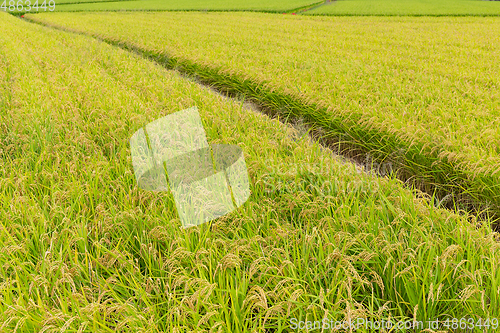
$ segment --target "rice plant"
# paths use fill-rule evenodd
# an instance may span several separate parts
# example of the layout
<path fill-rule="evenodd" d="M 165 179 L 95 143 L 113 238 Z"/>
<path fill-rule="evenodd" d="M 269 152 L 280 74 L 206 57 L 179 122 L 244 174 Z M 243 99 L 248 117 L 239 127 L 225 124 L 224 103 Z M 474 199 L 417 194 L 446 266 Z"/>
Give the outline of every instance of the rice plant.
<path fill-rule="evenodd" d="M 392 0 L 352 0 L 350 1 L 327 1 L 321 6 L 316 7 L 306 13 L 312 15 L 351 15 L 355 16 L 366 15 L 389 16 L 492 16 L 500 16 L 500 3 L 493 1 L 455 0 L 440 0 L 436 1 L 414 0 L 400 0 L 396 1 Z"/>
<path fill-rule="evenodd" d="M 285 124 L 245 109 L 241 102 L 226 99 L 143 57 L 89 37 L 58 31 L 0 13 L 0 136 L 0 332 L 289 332 L 295 321 L 331 319 L 445 320 L 449 318 L 498 318 L 500 306 L 500 244 L 488 221 L 469 222 L 475 218 L 437 208 L 422 193 L 420 198 L 395 178 L 379 178 L 361 172 Z M 150 121 L 196 104 L 210 144 L 235 144 L 243 150 L 251 181 L 251 198 L 238 211 L 198 227 L 182 229 L 169 193 L 141 191 L 135 182 L 128 143 L 130 136 Z"/>
<path fill-rule="evenodd" d="M 103 2 L 102 0 L 98 3 L 94 1 L 83 0 L 58 0 L 56 8 L 57 11 L 134 11 L 168 10 L 183 11 L 189 10 L 202 11 L 249 11 L 272 12 L 284 12 L 309 6 L 322 1 L 306 0 L 275 0 L 271 1 L 259 0 L 244 1 L 238 0 L 225 1 L 219 0 L 205 1 L 207 0 L 142 0 L 138 1 L 122 0 L 119 2 L 107 1 Z"/>
<path fill-rule="evenodd" d="M 371 155 L 376 161 L 392 161 L 402 179 L 430 194 L 437 192 L 441 199 L 450 194 L 453 199 L 449 205 L 464 209 L 484 210 L 500 217 L 500 122 L 500 67 L 499 22 L 496 18 L 424 17 L 311 17 L 248 13 L 111 13 L 60 14 L 29 15 L 31 20 L 91 35 L 150 57 L 171 68 L 194 74 L 201 80 L 235 94 L 242 94 L 266 107 L 277 111 L 275 115 L 285 119 L 297 117 L 322 130 L 322 140 L 344 143 L 356 155 L 360 152 Z"/>

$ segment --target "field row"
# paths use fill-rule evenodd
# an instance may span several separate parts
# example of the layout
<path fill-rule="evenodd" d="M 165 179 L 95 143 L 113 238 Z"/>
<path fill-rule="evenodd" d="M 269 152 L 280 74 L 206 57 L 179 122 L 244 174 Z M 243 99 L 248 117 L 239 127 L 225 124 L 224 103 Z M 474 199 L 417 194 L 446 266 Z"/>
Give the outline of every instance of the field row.
<path fill-rule="evenodd" d="M 245 94 L 256 101 L 282 111 L 282 117 L 301 117 L 324 130 L 323 139 L 342 142 L 374 156 L 381 161 L 391 160 L 402 178 L 409 179 L 430 193 L 436 186 L 444 193 L 452 193 L 463 207 L 472 203 L 500 213 L 500 64 L 497 60 L 500 55 L 500 21 L 493 18 L 338 18 L 287 17 L 268 14 L 234 13 L 110 13 L 56 14 L 29 16 L 32 20 L 104 38 L 111 43 L 119 43 L 165 60 L 175 67 L 183 67 L 223 89 Z"/>
<path fill-rule="evenodd" d="M 274 12 L 286 12 L 310 7 L 321 2 L 312 0 L 275 0 L 271 1 L 257 0 L 250 0 L 246 1 L 236 0 L 213 0 L 209 3 L 205 0 L 97 0 L 50 0 L 55 6 L 48 8 L 34 8 L 35 3 L 41 5 L 44 1 L 48 4 L 49 0 L 1 0 L 0 1 L 1 10 L 12 12 L 38 12 L 36 13 L 51 11 L 82 11 L 109 10 L 113 11 L 132 10 L 172 10 L 177 11 L 181 10 L 200 11 L 251 11 Z"/>
<path fill-rule="evenodd" d="M 423 0 L 349 0 L 338 0 L 311 10 L 306 14 L 317 15 L 361 15 L 396 16 L 400 15 L 407 16 L 468 16 L 472 15 L 483 16 L 500 16 L 500 3 L 496 1 L 462 0 L 435 0 L 433 1 Z"/>
<path fill-rule="evenodd" d="M 303 0 L 275 0 L 271 1 L 255 0 L 244 1 L 238 0 L 213 0 L 209 2 L 205 0 L 49 0 L 0 0 L 0 10 L 19 12 L 24 12 L 71 11 L 251 11 L 289 13 L 312 15 L 357 16 L 453 16 L 500 16 L 500 3 L 496 1 L 462 0 L 438 0 L 434 1 L 422 0 L 353 0 L 325 1 Z M 45 1 L 47 5 L 46 7 L 39 7 Z M 48 7 L 49 1 L 52 5 Z"/>
<path fill-rule="evenodd" d="M 86 332 L 107 331 L 196 331 L 216 329 L 226 332 L 269 330 L 287 332 L 291 318 L 304 319 L 360 317 L 427 320 L 444 316 L 482 318 L 500 317 L 500 246 L 487 224 L 476 229 L 465 218 L 435 207 L 426 200 L 417 199 L 396 180 L 380 179 L 357 173 L 353 166 L 345 163 L 277 121 L 244 109 L 239 102 L 227 100 L 141 57 L 84 36 L 54 30 L 0 13 L 0 63 L 0 248 L 0 327 L 8 331 L 30 332 L 49 329 Z M 182 230 L 170 194 L 138 190 L 133 174 L 128 143 L 131 134 L 151 121 L 191 106 L 198 106 L 209 143 L 237 144 L 243 149 L 250 176 L 252 196 L 241 209 L 208 225 Z"/>

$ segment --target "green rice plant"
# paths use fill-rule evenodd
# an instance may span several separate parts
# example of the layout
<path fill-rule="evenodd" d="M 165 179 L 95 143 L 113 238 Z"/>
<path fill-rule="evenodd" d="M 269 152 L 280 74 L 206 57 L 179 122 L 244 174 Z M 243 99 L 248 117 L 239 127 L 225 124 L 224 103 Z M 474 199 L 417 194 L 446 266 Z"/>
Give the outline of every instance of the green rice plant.
<path fill-rule="evenodd" d="M 315 3 L 319 3 L 319 1 L 309 0 L 276 0 L 272 1 L 258 0 L 247 1 L 237 0 L 225 1 L 219 0 L 215 1 L 197 0 L 141 0 L 129 1 L 123 0 L 119 2 L 99 2 L 77 3 L 77 0 L 62 0 L 67 2 L 67 4 L 63 2 L 57 2 L 62 5 L 56 7 L 56 11 L 141 11 L 162 10 L 187 11 L 185 10 L 208 11 L 252 11 L 275 12 L 283 12 L 310 6 Z"/>
<path fill-rule="evenodd" d="M 332 1 L 327 1 L 324 5 L 316 7 L 307 12 L 307 14 L 314 15 L 353 15 L 357 16 L 362 15 L 393 16 L 471 16 L 475 15 L 480 16 L 500 16 L 500 4 L 496 1 L 464 0 L 439 0 L 435 1 L 421 0 L 354 0 L 334 0 Z"/>
<path fill-rule="evenodd" d="M 75 4 L 92 3 L 101 3 L 108 2 L 127 1 L 132 1 L 130 0 L 57 0 L 56 3 L 56 7 L 59 5 Z"/>
<path fill-rule="evenodd" d="M 428 198 L 418 197 L 395 178 L 377 178 L 361 172 L 287 125 L 246 109 L 240 101 L 227 99 L 140 56 L 88 37 L 50 29 L 0 12 L 0 62 L 0 290 L 0 332 L 252 332 L 259 331 L 290 332 L 293 320 L 388 319 L 444 320 L 448 318 L 499 318 L 500 304 L 499 236 L 491 231 L 490 222 L 436 208 Z M 193 228 L 181 229 L 171 194 L 140 191 L 134 179 L 128 140 L 135 131 L 163 115 L 197 105 L 210 144 L 235 144 L 243 149 L 251 181 L 251 198 L 240 209 L 224 217 Z"/>
<path fill-rule="evenodd" d="M 153 58 L 171 68 L 177 68 L 232 94 L 240 94 L 270 109 L 283 118 L 300 118 L 323 132 L 322 139 L 328 142 L 341 142 L 355 155 L 370 153 L 378 161 L 392 161 L 399 173 L 399 177 L 430 193 L 437 191 L 441 198 L 449 194 L 454 198 L 450 202 L 461 209 L 475 209 L 500 214 L 500 155 L 500 101 L 498 94 L 500 66 L 497 60 L 500 47 L 496 39 L 500 26 L 495 18 L 426 18 L 357 17 L 327 18 L 247 13 L 110 13 L 61 14 L 29 16 L 31 20 L 91 35 Z"/>

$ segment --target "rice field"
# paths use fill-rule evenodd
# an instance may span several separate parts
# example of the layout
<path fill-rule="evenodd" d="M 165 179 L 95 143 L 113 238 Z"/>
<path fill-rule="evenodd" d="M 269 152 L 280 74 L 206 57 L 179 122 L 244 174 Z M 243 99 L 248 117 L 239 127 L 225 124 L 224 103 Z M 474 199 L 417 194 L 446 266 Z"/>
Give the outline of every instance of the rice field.
<path fill-rule="evenodd" d="M 473 15 L 482 16 L 500 16 L 500 3 L 496 1 L 466 0 L 439 0 L 435 1 L 421 0 L 401 0 L 397 1 L 391 0 L 340 0 L 333 1 L 308 11 L 307 14 L 316 15 L 354 15 L 358 16 L 362 15 L 387 16 L 469 16 Z"/>
<path fill-rule="evenodd" d="M 454 196 L 455 206 L 465 210 L 471 204 L 499 215 L 500 209 L 500 64 L 500 22 L 497 18 L 453 17 L 315 17 L 250 13 L 59 13 L 28 16 L 35 21 L 94 36 L 159 59 L 173 68 L 181 68 L 220 88 L 236 94 L 243 94 L 258 103 L 279 110 L 281 118 L 300 117 L 313 126 L 319 127 L 324 140 L 344 144 L 357 155 L 359 151 L 372 155 L 379 161 L 391 161 L 400 176 L 429 193 L 436 191 Z"/>
<path fill-rule="evenodd" d="M 132 1 L 130 0 L 87 0 L 57 0 L 56 3 L 56 8 L 60 7 L 59 6 L 59 5 L 74 4 L 88 3 L 111 2 Z"/>
<path fill-rule="evenodd" d="M 230 11 L 253 11 L 276 12 L 284 12 L 309 6 L 316 3 L 320 3 L 322 1 L 306 0 L 275 0 L 271 1 L 261 0 L 251 0 L 247 1 L 235 0 L 213 0 L 209 1 L 203 0 L 137 0 L 128 1 L 126 0 L 116 1 L 112 1 L 89 3 L 78 3 L 80 0 L 60 0 L 57 3 L 62 5 L 56 7 L 56 11 L 129 11 L 144 10 L 148 11 L 157 10 L 178 10 L 183 11 L 188 10 L 217 11 L 215 10 Z"/>
<path fill-rule="evenodd" d="M 352 16 L 500 16 L 500 3 L 496 1 L 468 0 L 438 0 L 434 1 L 422 0 L 405 0 L 401 1 L 389 0 L 336 0 L 328 1 L 298 0 L 286 1 L 282 0 L 266 1 L 259 0 L 245 1 L 233 0 L 229 1 L 215 0 L 210 1 L 204 0 L 112 0 L 56 0 L 56 11 L 173 11 L 182 10 L 197 11 L 242 11 L 287 12 L 297 12 L 298 14 L 317 15 Z"/>
<path fill-rule="evenodd" d="M 227 99 L 173 71 L 136 54 L 86 36 L 60 31 L 0 13 L 0 134 L 0 332 L 290 332 L 296 321 L 341 320 L 445 320 L 449 318 L 491 319 L 500 317 L 500 244 L 488 221 L 436 207 L 432 200 L 419 191 L 411 191 L 394 177 L 377 177 L 362 172 L 309 139 L 305 133 L 246 108 L 244 101 Z M 137 188 L 131 164 L 129 138 L 137 130 L 154 119 L 197 105 L 210 143 L 236 144 L 243 150 L 251 182 L 251 196 L 248 202 L 231 214 L 195 228 L 181 229 L 171 194 L 144 191 Z M 180 47 L 183 34 L 174 30 L 172 35 L 180 37 L 175 47 Z M 130 36 L 142 31 L 134 25 Z M 53 15 L 51 19 L 63 20 L 63 16 Z M 93 16 L 97 28 L 100 17 Z M 145 16 L 135 16 L 139 23 Z"/>

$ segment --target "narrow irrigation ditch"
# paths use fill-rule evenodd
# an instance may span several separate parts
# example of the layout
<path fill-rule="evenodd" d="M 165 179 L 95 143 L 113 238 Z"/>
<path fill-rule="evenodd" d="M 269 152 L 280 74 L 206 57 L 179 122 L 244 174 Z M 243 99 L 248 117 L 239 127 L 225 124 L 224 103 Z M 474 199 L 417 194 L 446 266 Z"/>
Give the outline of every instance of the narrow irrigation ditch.
<path fill-rule="evenodd" d="M 291 13 L 300 14 L 316 9 L 325 5 L 329 5 L 337 1 L 335 0 L 326 0 L 316 3 L 303 7 L 297 8 L 293 10 L 287 11 L 287 13 Z"/>
<path fill-rule="evenodd" d="M 226 71 L 222 68 L 216 68 L 164 53 L 160 53 L 142 48 L 136 45 L 106 36 L 87 33 L 60 26 L 37 21 L 31 18 L 23 18 L 27 21 L 64 31 L 88 36 L 151 60 L 170 70 L 176 70 L 186 77 L 195 81 L 227 97 L 241 99 L 257 107 L 259 111 L 273 118 L 278 118 L 281 122 L 306 129 L 313 139 L 336 154 L 348 159 L 381 176 L 390 173 L 405 183 L 407 187 L 426 193 L 433 200 L 435 205 L 457 211 L 463 211 L 473 214 L 481 220 L 491 220 L 493 229 L 500 232 L 500 191 L 494 190 L 499 187 L 494 176 L 485 174 L 476 175 L 476 179 L 471 179 L 470 174 L 439 156 L 440 151 L 418 145 L 409 145 L 399 138 L 385 130 L 375 128 L 368 130 L 352 120 L 336 117 L 325 107 L 298 97 L 285 94 L 263 82 L 255 82 Z"/>
<path fill-rule="evenodd" d="M 329 0 L 324 0 L 322 1 L 313 3 L 309 5 L 301 7 L 286 11 L 285 13 L 295 13 L 295 14 L 299 13 L 303 13 L 322 6 L 330 2 Z"/>

